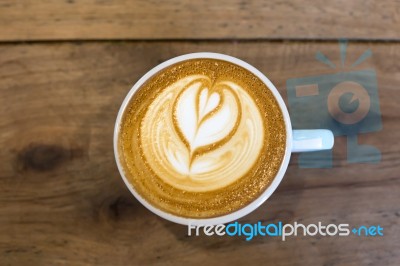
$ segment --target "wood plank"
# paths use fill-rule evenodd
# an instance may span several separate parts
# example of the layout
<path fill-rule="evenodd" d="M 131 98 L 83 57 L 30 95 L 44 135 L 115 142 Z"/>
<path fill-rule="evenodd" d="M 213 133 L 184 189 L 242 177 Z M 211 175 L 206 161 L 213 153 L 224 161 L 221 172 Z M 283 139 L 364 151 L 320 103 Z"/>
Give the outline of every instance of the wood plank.
<path fill-rule="evenodd" d="M 239 57 L 257 67 L 271 79 L 286 99 L 285 85 L 287 79 L 335 72 L 314 59 L 315 51 L 322 51 L 338 66 L 340 62 L 337 43 L 277 42 L 123 42 L 111 43 L 93 42 L 84 44 L 64 43 L 0 45 L 0 94 L 0 252 L 1 265 L 142 265 L 149 264 L 160 265 L 197 264 L 218 265 L 222 264 L 323 265 L 394 265 L 400 261 L 399 200 L 400 119 L 398 97 L 400 45 L 393 43 L 349 43 L 347 62 L 353 62 L 367 49 L 371 49 L 374 56 L 355 69 L 373 68 L 377 75 L 383 124 L 383 131 L 360 135 L 360 141 L 378 147 L 382 153 L 382 161 L 378 164 L 347 164 L 344 137 L 336 138 L 334 169 L 300 169 L 297 164 L 297 155 L 293 157 L 286 176 L 275 194 L 257 210 L 240 221 L 245 222 L 259 221 L 292 223 L 296 221 L 304 223 L 348 223 L 353 226 L 378 224 L 384 227 L 384 237 L 293 237 L 284 243 L 278 238 L 258 237 L 248 243 L 242 237 L 188 237 L 186 227 L 167 222 L 150 213 L 136 201 L 123 184 L 114 162 L 112 143 L 113 126 L 119 106 L 133 83 L 149 69 L 164 60 L 181 54 L 198 51 L 215 51 Z"/>
<path fill-rule="evenodd" d="M 386 1 L 343 0 L 337 1 L 328 1 L 318 0 L 308 4 L 301 0 L 287 1 L 274 0 L 270 1 L 245 1 L 241 0 L 205 1 L 176 0 L 164 1 L 142 1 L 138 0 L 102 1 L 89 0 L 81 1 L 70 0 L 58 1 L 39 0 L 34 2 L 26 0 L 19 1 L 0 0 L 0 41 L 110 39 L 245 39 L 331 39 L 341 38 L 358 39 L 400 40 L 400 3 L 394 0 Z"/>

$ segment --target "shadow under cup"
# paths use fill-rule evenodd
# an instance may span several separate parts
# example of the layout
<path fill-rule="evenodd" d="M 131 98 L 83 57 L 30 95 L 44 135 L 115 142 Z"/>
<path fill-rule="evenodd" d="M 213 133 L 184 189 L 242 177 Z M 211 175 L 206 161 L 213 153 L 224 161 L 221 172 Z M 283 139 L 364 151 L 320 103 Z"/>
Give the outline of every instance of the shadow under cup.
<path fill-rule="evenodd" d="M 151 70 L 136 83 L 126 97 L 119 111 L 114 132 L 114 150 L 118 168 L 125 183 L 136 198 L 146 207 L 154 213 L 168 220 L 183 224 L 213 224 L 230 222 L 251 212 L 264 202 L 273 192 L 280 182 L 287 167 L 290 158 L 292 133 L 288 113 L 283 101 L 275 87 L 261 72 L 239 59 L 225 55 L 212 53 L 196 53 L 176 57 L 161 64 Z"/>

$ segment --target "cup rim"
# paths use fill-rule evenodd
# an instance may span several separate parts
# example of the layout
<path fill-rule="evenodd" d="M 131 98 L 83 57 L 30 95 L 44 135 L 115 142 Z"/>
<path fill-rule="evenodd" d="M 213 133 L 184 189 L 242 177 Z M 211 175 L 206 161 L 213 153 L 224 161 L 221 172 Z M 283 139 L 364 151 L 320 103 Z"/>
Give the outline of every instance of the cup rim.
<path fill-rule="evenodd" d="M 172 58 L 156 66 L 150 70 L 137 81 L 130 90 L 124 99 L 119 110 L 115 123 L 113 139 L 114 153 L 116 163 L 120 174 L 125 184 L 136 199 L 149 210 L 155 214 L 169 221 L 184 225 L 193 225 L 197 226 L 206 225 L 212 225 L 228 223 L 236 220 L 252 212 L 268 199 L 276 189 L 282 180 L 287 169 L 291 155 L 292 139 L 292 126 L 287 108 L 281 96 L 276 88 L 273 84 L 264 74 L 254 67 L 246 62 L 235 57 L 223 54 L 210 52 L 198 52 L 186 54 Z M 278 103 L 283 115 L 286 129 L 286 144 L 284 156 L 280 167 L 277 174 L 267 189 L 251 202 L 238 210 L 224 215 L 208 218 L 191 218 L 178 216 L 161 210 L 150 203 L 139 194 L 125 176 L 124 171 L 119 159 L 118 142 L 118 138 L 121 120 L 127 106 L 133 96 L 136 92 L 147 80 L 160 71 L 169 66 L 183 61 L 200 58 L 209 59 L 214 59 L 226 61 L 242 67 L 254 74 L 270 89 Z"/>

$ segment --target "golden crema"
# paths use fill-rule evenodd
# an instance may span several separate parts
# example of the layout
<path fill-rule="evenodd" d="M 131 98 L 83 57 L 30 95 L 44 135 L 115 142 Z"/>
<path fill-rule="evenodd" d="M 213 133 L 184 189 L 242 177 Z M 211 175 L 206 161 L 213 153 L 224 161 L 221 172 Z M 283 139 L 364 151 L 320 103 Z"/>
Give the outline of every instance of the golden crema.
<path fill-rule="evenodd" d="M 123 116 L 118 141 L 124 172 L 131 184 L 140 195 L 154 206 L 172 214 L 185 217 L 201 218 L 212 217 L 226 214 L 244 207 L 266 189 L 276 175 L 284 156 L 286 135 L 282 113 L 272 93 L 257 77 L 247 70 L 234 64 L 214 59 L 194 59 L 181 62 L 162 70 L 147 81 L 133 96 Z"/>

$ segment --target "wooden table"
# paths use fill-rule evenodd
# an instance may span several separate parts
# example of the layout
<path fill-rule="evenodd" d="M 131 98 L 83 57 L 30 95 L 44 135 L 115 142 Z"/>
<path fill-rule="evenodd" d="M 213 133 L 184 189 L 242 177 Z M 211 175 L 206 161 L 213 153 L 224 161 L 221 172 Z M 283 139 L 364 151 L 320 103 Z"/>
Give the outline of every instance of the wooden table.
<path fill-rule="evenodd" d="M 307 3 L 300 1 L 171 1 L 99 1 L 89 0 L 45 1 L 24 1 L 0 0 L 0 7 L 0 240 L 0 265 L 173 265 L 188 264 L 213 265 L 400 265 L 400 177 L 400 93 L 400 3 L 395 1 L 367 1 L 359 0 L 327 2 L 320 0 Z M 348 38 L 348 62 L 353 62 L 368 48 L 374 55 L 356 69 L 373 68 L 377 76 L 383 129 L 378 132 L 359 135 L 359 142 L 376 146 L 382 153 L 382 161 L 376 164 L 351 164 L 347 162 L 346 137 L 336 137 L 333 169 L 301 169 L 297 163 L 298 156 L 293 156 L 285 178 L 271 198 L 253 213 L 243 218 L 241 222 L 257 222 L 346 223 L 353 225 L 381 225 L 384 229 L 384 237 L 318 237 L 304 236 L 292 237 L 284 242 L 274 237 L 257 237 L 248 242 L 242 237 L 188 237 L 186 227 L 163 220 L 146 210 L 130 193 L 122 181 L 114 161 L 112 139 L 114 122 L 121 102 L 133 84 L 148 70 L 162 61 L 181 54 L 199 51 L 214 51 L 238 57 L 257 67 L 273 81 L 286 101 L 286 81 L 291 78 L 333 73 L 330 69 L 315 60 L 315 53 L 320 50 L 336 64 L 341 65 L 337 38 Z"/>

